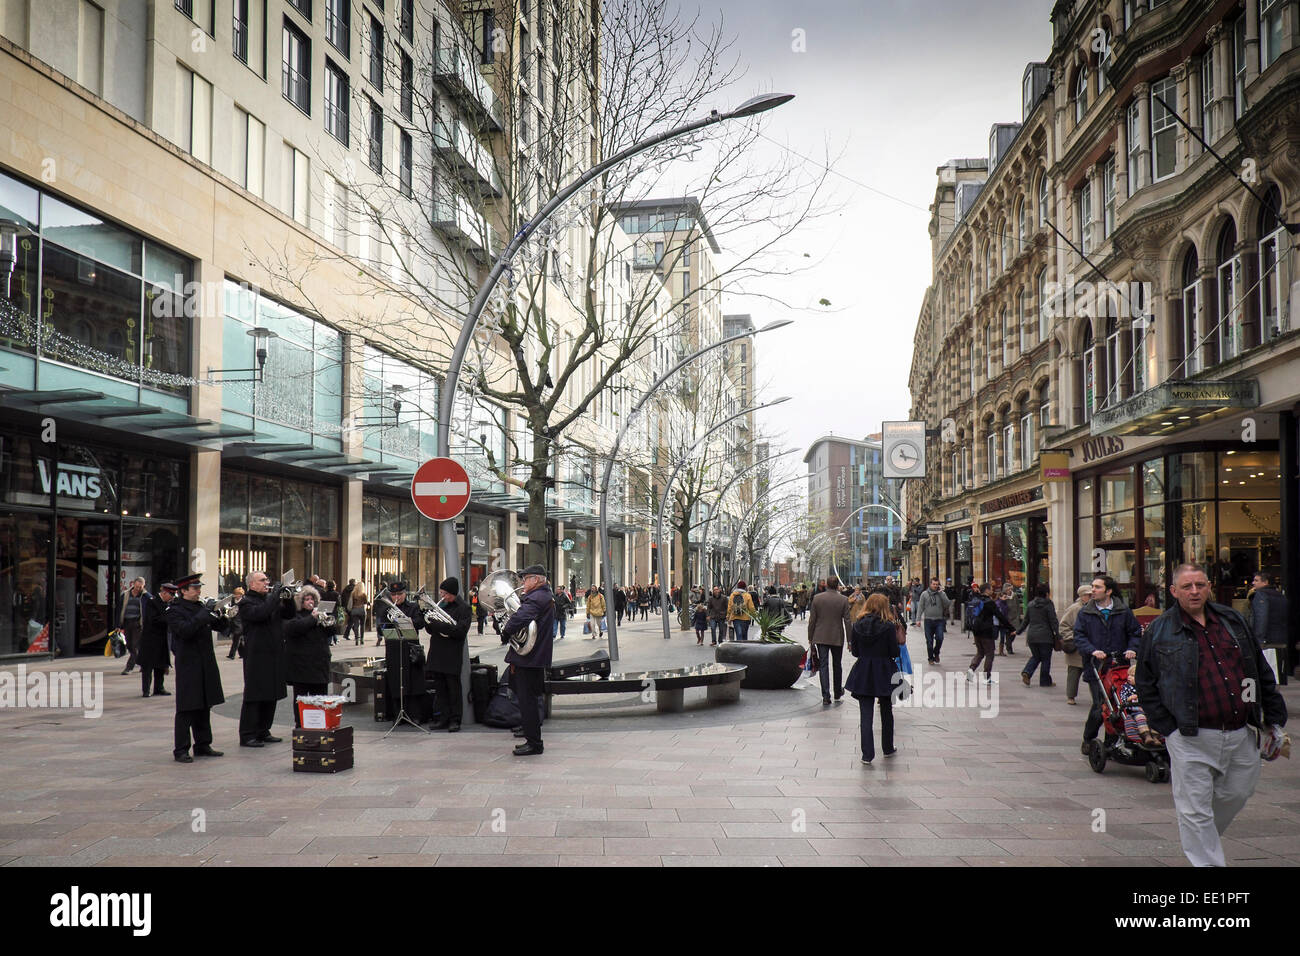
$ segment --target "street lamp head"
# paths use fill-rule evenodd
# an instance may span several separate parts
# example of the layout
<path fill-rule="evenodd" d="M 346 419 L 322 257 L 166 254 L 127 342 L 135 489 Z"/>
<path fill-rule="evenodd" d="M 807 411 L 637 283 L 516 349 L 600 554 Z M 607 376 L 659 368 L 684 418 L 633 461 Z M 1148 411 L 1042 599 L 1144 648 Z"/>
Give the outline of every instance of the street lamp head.
<path fill-rule="evenodd" d="M 774 330 L 793 324 L 794 320 L 792 319 L 784 319 L 771 322 L 758 329 L 757 332 L 765 332 Z"/>
<path fill-rule="evenodd" d="M 747 100 L 727 115 L 727 118 L 736 118 L 750 116 L 765 112 L 775 108 L 793 99 L 794 94 L 781 94 L 769 93 L 758 95 Z"/>

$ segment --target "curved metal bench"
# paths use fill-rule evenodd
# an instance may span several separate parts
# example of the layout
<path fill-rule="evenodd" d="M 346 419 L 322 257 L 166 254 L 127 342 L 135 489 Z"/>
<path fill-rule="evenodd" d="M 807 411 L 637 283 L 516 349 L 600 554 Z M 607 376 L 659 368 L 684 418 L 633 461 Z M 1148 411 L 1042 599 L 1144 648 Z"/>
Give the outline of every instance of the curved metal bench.
<path fill-rule="evenodd" d="M 734 701 L 740 698 L 740 683 L 747 669 L 743 664 L 709 663 L 692 667 L 612 673 L 606 678 L 590 674 L 562 680 L 547 680 L 544 685 L 547 717 L 551 714 L 552 696 L 559 695 L 633 693 L 644 694 L 649 691 L 646 703 L 655 702 L 660 713 L 681 712 L 684 708 L 684 689 L 692 687 L 707 687 L 707 700 L 714 702 Z"/>

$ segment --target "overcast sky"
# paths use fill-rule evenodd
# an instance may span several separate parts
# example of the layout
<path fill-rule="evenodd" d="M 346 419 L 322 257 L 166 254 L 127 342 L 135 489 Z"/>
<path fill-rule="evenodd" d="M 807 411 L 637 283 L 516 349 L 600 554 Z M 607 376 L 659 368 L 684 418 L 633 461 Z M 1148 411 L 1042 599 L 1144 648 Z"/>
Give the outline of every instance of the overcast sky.
<path fill-rule="evenodd" d="M 706 0 L 700 11 L 705 19 L 722 18 L 748 71 L 738 91 L 746 96 L 765 91 L 793 92 L 798 98 L 768 115 L 767 135 L 807 156 L 839 155 L 829 184 L 843 209 L 837 216 L 808 226 L 795 242 L 798 266 L 805 251 L 817 267 L 802 275 L 781 281 L 775 292 L 806 310 L 790 312 L 770 303 L 725 295 L 724 313 L 750 312 L 758 325 L 788 315 L 796 324 L 758 339 L 759 385 L 768 384 L 767 396 L 792 395 L 795 400 L 762 414 L 765 426 L 803 449 L 825 432 L 858 438 L 880 430 L 881 420 L 908 418 L 907 382 L 915 323 L 931 274 L 928 208 L 936 186 L 935 169 L 950 158 L 986 156 L 990 125 L 1021 118 L 1021 77 L 1027 62 L 1046 60 L 1051 47 L 1050 0 L 720 0 Z M 804 30 L 807 52 L 791 50 L 794 30 Z M 831 310 L 815 305 L 823 297 L 831 302 Z"/>

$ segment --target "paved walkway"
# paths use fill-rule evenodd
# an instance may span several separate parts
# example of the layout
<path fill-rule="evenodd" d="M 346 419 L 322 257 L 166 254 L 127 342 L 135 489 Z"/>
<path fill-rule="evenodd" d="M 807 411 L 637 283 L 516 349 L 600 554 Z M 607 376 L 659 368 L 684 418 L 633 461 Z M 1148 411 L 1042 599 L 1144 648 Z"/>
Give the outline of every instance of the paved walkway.
<path fill-rule="evenodd" d="M 288 742 L 253 751 L 235 745 L 241 669 L 218 648 L 228 703 L 213 714 L 216 744 L 227 756 L 183 766 L 170 758 L 173 698 L 140 699 L 138 676 L 120 677 L 121 661 L 77 658 L 76 668 L 104 674 L 104 711 L 97 720 L 69 711 L 0 708 L 0 865 L 338 866 L 495 864 L 510 865 L 1186 865 L 1179 848 L 1169 786 L 1148 784 L 1138 768 L 1110 765 L 1102 776 L 1091 772 L 1077 747 L 1087 705 L 1066 706 L 1063 690 L 1022 686 L 1017 676 L 1025 656 L 998 658 L 997 717 L 981 718 L 979 706 L 899 709 L 896 758 L 860 765 L 856 702 L 823 707 L 813 685 L 782 691 L 744 691 L 738 703 L 705 707 L 703 690 L 688 691 L 686 713 L 662 716 L 634 695 L 589 703 L 557 701 L 542 757 L 514 758 L 510 734 L 469 724 L 457 735 L 402 730 L 383 741 L 365 706 L 348 713 L 358 732 L 355 770 L 337 776 L 292 773 Z M 1300 864 L 1300 763 L 1299 759 L 1265 764 L 1259 790 L 1229 831 L 1226 848 L 1233 865 Z M 711 660 L 711 648 L 695 646 L 693 632 L 665 642 L 654 616 L 619 631 L 626 670 Z M 557 659 L 580 656 L 605 643 L 580 639 L 581 622 L 557 648 Z M 958 672 L 970 645 L 951 627 L 942 671 Z M 472 641 L 486 661 L 501 654 L 491 632 Z M 924 640 L 915 628 L 908 643 L 914 660 L 924 660 Z M 339 655 L 374 654 L 373 637 L 367 648 L 337 648 Z M 1300 697 L 1294 682 L 1283 690 L 1293 711 Z M 276 718 L 287 732 L 290 709 L 282 703 Z M 790 634 L 803 639 L 801 621 Z"/>

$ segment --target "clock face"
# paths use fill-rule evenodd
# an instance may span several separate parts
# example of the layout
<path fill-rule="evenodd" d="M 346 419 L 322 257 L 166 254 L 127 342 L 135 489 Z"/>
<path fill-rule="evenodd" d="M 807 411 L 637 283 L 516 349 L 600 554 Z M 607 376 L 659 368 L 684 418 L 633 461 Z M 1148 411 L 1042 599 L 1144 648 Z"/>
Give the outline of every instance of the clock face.
<path fill-rule="evenodd" d="M 889 453 L 890 463 L 897 471 L 913 471 L 920 462 L 920 454 L 918 448 L 913 442 L 905 440 L 899 440 L 892 445 Z"/>

